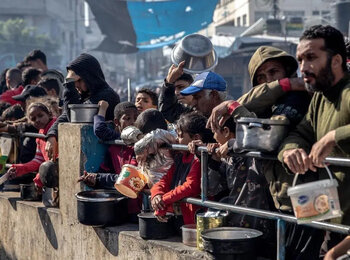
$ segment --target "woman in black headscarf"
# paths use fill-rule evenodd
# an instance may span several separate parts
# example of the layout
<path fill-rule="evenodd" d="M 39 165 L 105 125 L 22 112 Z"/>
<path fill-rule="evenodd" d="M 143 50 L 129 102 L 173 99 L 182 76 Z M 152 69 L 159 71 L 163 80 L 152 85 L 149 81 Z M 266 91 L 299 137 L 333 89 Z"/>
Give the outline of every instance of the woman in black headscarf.
<path fill-rule="evenodd" d="M 106 120 L 112 120 L 114 116 L 113 115 L 114 108 L 120 101 L 119 95 L 108 85 L 106 81 L 100 65 L 96 58 L 89 54 L 83 53 L 67 65 L 67 75 L 63 93 L 64 103 L 64 107 L 62 115 L 57 120 L 53 126 L 49 130 L 47 135 L 48 137 L 46 148 L 49 158 L 56 159 L 57 151 L 58 124 L 64 122 L 69 122 L 70 120 L 68 110 L 68 104 L 80 104 L 84 103 L 97 104 L 100 100 L 104 100 L 108 102 L 109 106 L 106 113 Z"/>

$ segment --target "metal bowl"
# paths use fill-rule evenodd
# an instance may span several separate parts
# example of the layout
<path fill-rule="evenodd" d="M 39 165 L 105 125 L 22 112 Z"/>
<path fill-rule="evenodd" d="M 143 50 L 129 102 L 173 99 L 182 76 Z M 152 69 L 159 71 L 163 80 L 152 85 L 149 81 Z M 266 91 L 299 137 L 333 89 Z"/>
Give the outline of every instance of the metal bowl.
<path fill-rule="evenodd" d="M 185 61 L 184 71 L 188 73 L 199 73 L 212 70 L 216 66 L 218 62 L 218 57 L 216 53 L 210 40 L 206 37 L 202 35 L 198 34 L 190 34 L 185 37 L 174 47 L 172 51 L 171 58 L 172 62 L 176 65 L 183 61 Z"/>
<path fill-rule="evenodd" d="M 70 110 L 70 122 L 75 123 L 93 123 L 93 119 L 94 117 L 98 112 L 99 105 L 95 104 L 71 104 L 67 106 Z"/>

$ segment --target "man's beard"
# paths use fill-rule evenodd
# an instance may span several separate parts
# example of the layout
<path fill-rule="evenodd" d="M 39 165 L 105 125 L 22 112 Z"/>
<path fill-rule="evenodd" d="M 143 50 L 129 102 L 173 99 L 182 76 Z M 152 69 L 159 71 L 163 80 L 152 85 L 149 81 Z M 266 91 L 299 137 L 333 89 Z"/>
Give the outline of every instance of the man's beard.
<path fill-rule="evenodd" d="M 305 72 L 304 75 L 314 77 L 315 79 L 315 84 L 305 83 L 306 90 L 313 93 L 314 92 L 323 92 L 327 90 L 331 87 L 333 82 L 335 78 L 334 74 L 332 73 L 331 64 L 332 58 L 328 56 L 326 66 L 320 70 L 317 76 L 313 73 L 311 73 Z"/>

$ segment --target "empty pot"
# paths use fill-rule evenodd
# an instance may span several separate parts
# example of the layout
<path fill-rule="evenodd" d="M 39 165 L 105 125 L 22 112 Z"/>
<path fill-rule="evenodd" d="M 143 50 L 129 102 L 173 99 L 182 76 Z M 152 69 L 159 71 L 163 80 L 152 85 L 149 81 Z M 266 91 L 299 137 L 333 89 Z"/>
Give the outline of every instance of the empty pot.
<path fill-rule="evenodd" d="M 145 212 L 147 213 L 142 213 L 138 214 L 139 220 L 139 232 L 140 236 L 144 239 L 164 239 L 174 234 L 174 232 L 171 221 L 172 222 L 171 218 L 166 222 L 159 222 L 152 212 Z"/>
<path fill-rule="evenodd" d="M 95 104 L 71 104 L 67 106 L 70 110 L 70 122 L 75 123 L 93 123 L 93 119 L 94 117 L 98 112 L 99 105 Z"/>
<path fill-rule="evenodd" d="M 41 196 L 35 187 L 36 186 L 32 183 L 30 184 L 20 184 L 20 195 L 22 200 L 31 201 L 39 201 L 41 200 Z"/>
<path fill-rule="evenodd" d="M 218 57 L 216 53 L 210 40 L 206 37 L 202 35 L 198 34 L 190 34 L 185 37 L 174 47 L 172 51 L 171 58 L 172 62 L 176 65 L 185 60 L 184 71 L 188 73 L 199 73 L 212 70 L 216 66 L 218 62 Z"/>
<path fill-rule="evenodd" d="M 128 214 L 127 205 L 127 198 L 121 195 L 117 191 L 111 190 L 92 190 L 88 191 L 83 191 L 76 194 L 75 195 L 77 199 L 77 206 L 78 218 L 79 222 L 85 225 L 96 226 L 111 226 L 120 224 L 124 223 L 127 219 Z"/>
<path fill-rule="evenodd" d="M 209 252 L 217 259 L 224 260 L 228 259 L 233 260 L 252 260 L 256 259 L 256 252 L 255 247 L 258 239 L 263 233 L 257 230 L 245 228 L 231 227 L 222 227 L 218 228 L 215 228 L 208 230 L 202 232 L 202 238 L 205 251 Z"/>

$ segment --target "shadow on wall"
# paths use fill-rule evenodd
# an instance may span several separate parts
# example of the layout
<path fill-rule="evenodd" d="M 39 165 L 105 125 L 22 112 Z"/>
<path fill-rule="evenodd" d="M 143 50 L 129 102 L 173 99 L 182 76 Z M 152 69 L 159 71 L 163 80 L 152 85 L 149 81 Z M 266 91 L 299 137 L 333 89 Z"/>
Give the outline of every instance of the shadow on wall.
<path fill-rule="evenodd" d="M 39 218 L 45 233 L 47 238 L 54 249 L 58 250 L 58 243 L 56 234 L 49 215 L 47 212 L 47 208 L 45 207 L 39 207 L 38 210 Z"/>
<path fill-rule="evenodd" d="M 138 230 L 138 226 L 133 224 L 125 224 L 121 226 L 109 227 L 100 228 L 102 227 L 95 227 L 93 228 L 99 238 L 107 250 L 114 256 L 118 256 L 119 247 L 118 240 L 119 235 L 117 236 L 116 237 L 115 232 L 119 232 L 124 231 L 134 231 Z"/>
<path fill-rule="evenodd" d="M 4 248 L 1 242 L 0 243 L 0 259 L 3 260 L 16 260 L 19 259 L 15 256 L 12 256 L 7 253 Z"/>

